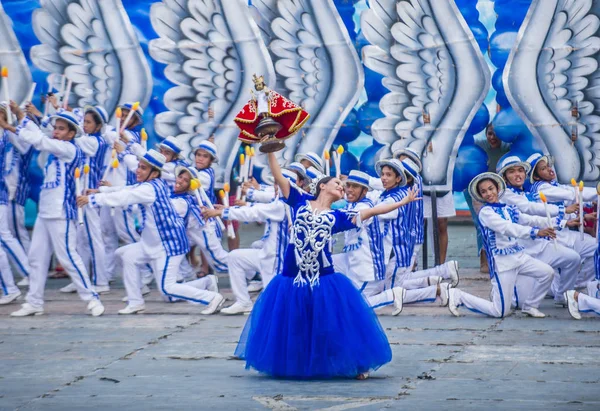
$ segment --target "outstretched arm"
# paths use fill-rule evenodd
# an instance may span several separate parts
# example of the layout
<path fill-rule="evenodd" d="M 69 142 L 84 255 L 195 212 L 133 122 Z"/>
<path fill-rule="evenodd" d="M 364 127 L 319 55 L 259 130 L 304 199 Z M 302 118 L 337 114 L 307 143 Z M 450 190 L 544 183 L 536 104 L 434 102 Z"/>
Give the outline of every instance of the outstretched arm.
<path fill-rule="evenodd" d="M 276 158 L 274 153 L 269 153 L 268 158 L 269 166 L 273 176 L 276 184 L 280 187 L 282 196 L 287 199 L 289 197 L 290 189 L 290 183 L 288 179 L 284 177 L 281 171 L 281 168 Z"/>
<path fill-rule="evenodd" d="M 418 196 L 419 188 L 415 186 L 408 190 L 407 194 L 401 201 L 393 203 L 389 203 L 381 204 L 371 208 L 360 211 L 359 213 L 361 221 L 367 220 L 369 218 L 379 215 L 388 213 L 405 205 L 411 202 L 416 201 L 421 199 Z"/>

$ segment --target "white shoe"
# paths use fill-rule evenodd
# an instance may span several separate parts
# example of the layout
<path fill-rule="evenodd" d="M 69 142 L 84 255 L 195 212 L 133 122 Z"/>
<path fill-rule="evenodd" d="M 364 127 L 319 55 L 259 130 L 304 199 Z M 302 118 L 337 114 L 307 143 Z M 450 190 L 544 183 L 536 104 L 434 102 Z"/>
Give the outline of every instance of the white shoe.
<path fill-rule="evenodd" d="M 580 312 L 579 313 L 578 303 L 575 299 L 574 294 L 575 296 L 575 291 L 573 290 L 569 290 L 564 293 L 564 296 L 567 302 L 568 310 L 572 318 L 579 320 L 582 318 Z"/>
<path fill-rule="evenodd" d="M 451 284 L 450 283 L 440 284 L 440 306 L 445 307 L 448 305 L 449 299 L 449 293 L 451 288 Z"/>
<path fill-rule="evenodd" d="M 248 291 L 249 293 L 253 293 L 260 292 L 263 288 L 263 286 L 262 281 L 251 281 L 248 285 Z"/>
<path fill-rule="evenodd" d="M 43 308 L 39 307 L 35 307 L 28 303 L 24 303 L 26 304 L 22 304 L 21 308 L 17 311 L 11 313 L 10 316 L 15 317 L 22 317 L 34 315 L 42 315 L 44 312 Z"/>
<path fill-rule="evenodd" d="M 459 266 L 458 261 L 450 261 L 446 263 L 448 265 L 449 277 L 452 288 L 455 288 L 459 283 Z"/>
<path fill-rule="evenodd" d="M 458 306 L 456 292 L 460 290 L 456 289 L 449 289 L 448 292 L 448 308 L 452 315 L 453 315 L 459 318 L 460 314 L 458 310 Z"/>
<path fill-rule="evenodd" d="M 438 276 L 429 276 L 430 277 L 427 277 L 429 286 L 433 285 L 437 285 L 441 283 L 443 280 L 443 278 Z"/>
<path fill-rule="evenodd" d="M 210 280 L 210 284 L 207 288 L 208 291 L 217 292 L 218 294 L 218 279 L 216 275 L 210 274 L 211 275 L 207 275 L 207 278 Z"/>
<path fill-rule="evenodd" d="M 118 311 L 118 314 L 122 315 L 126 315 L 135 314 L 141 312 L 145 310 L 145 306 L 146 305 L 143 304 L 136 306 L 127 305 L 125 308 Z"/>
<path fill-rule="evenodd" d="M 94 299 L 89 302 L 87 308 L 91 313 L 92 316 L 96 317 L 100 316 L 105 312 L 105 308 L 101 302 L 101 301 L 97 299 Z"/>
<path fill-rule="evenodd" d="M 29 286 L 29 281 L 28 277 L 26 277 L 24 278 L 16 284 L 16 285 L 20 287 L 24 287 Z"/>
<path fill-rule="evenodd" d="M 0 305 L 4 305 L 9 304 L 16 300 L 21 296 L 21 292 L 19 291 L 17 292 L 5 295 L 0 298 Z"/>
<path fill-rule="evenodd" d="M 219 311 L 225 300 L 223 296 L 221 294 L 217 293 L 215 297 L 213 299 L 209 304 L 207 308 L 200 312 L 201 314 L 206 315 L 210 315 L 215 313 Z"/>
<path fill-rule="evenodd" d="M 547 316 L 546 315 L 534 307 L 530 307 L 526 309 L 522 309 L 521 312 L 525 314 L 534 318 L 544 318 Z"/>
<path fill-rule="evenodd" d="M 102 285 L 100 286 L 95 286 L 95 289 L 96 293 L 101 294 L 106 294 L 110 292 L 110 287 L 107 285 Z"/>
<path fill-rule="evenodd" d="M 220 313 L 227 315 L 232 315 L 243 314 L 248 313 L 252 311 L 253 306 L 252 304 L 248 305 L 244 305 L 237 302 L 234 303 L 234 304 L 229 307 L 221 309 Z"/>
<path fill-rule="evenodd" d="M 77 289 L 74 283 L 69 283 L 67 286 L 60 288 L 60 292 L 65 293 L 74 293 L 78 290 Z"/>
<path fill-rule="evenodd" d="M 402 312 L 403 308 L 403 301 L 406 295 L 406 291 L 404 288 L 400 287 L 394 287 L 392 290 L 394 298 L 394 310 L 392 313 L 393 316 L 397 316 Z"/>

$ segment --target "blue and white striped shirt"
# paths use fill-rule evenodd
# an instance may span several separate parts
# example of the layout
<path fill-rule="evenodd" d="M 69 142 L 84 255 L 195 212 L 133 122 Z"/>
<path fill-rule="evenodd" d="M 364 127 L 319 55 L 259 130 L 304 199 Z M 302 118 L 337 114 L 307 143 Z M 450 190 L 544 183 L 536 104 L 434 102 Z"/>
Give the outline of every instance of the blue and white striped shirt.
<path fill-rule="evenodd" d="M 412 233 L 416 210 L 414 201 L 392 212 L 379 217 L 383 222 L 383 233 L 386 245 L 391 246 L 396 258 L 396 267 L 409 267 L 411 263 L 415 242 L 415 237 Z M 410 187 L 407 186 L 403 187 L 396 187 L 392 189 L 384 191 L 380 196 L 380 203 L 385 202 L 399 202 L 406 196 Z M 396 216 L 388 220 L 387 216 Z"/>

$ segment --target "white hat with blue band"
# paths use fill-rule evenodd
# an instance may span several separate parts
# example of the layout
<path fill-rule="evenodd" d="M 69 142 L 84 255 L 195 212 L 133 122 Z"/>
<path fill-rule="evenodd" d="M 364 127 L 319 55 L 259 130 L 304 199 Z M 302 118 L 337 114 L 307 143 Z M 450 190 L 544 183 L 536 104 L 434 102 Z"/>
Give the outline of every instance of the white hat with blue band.
<path fill-rule="evenodd" d="M 368 191 L 372 191 L 372 187 L 370 185 L 370 176 L 366 173 L 356 170 L 351 170 L 346 180 L 346 183 L 351 183 L 363 186 L 363 187 L 367 188 Z"/>
<path fill-rule="evenodd" d="M 295 157 L 295 162 L 301 162 L 302 160 L 306 160 L 310 162 L 313 166 L 315 168 L 321 173 L 324 173 L 324 162 L 322 158 L 315 153 L 313 152 L 306 152 L 308 153 L 297 154 Z"/>
<path fill-rule="evenodd" d="M 381 176 L 383 167 L 387 166 L 391 168 L 396 171 L 397 175 L 399 176 L 401 180 L 398 185 L 401 186 L 405 186 L 407 181 L 405 173 L 405 168 L 399 160 L 395 159 L 387 159 L 385 160 L 380 160 L 376 163 L 375 168 L 378 175 Z"/>
<path fill-rule="evenodd" d="M 217 146 L 213 143 L 211 141 L 205 140 L 200 143 L 196 148 L 194 152 L 198 152 L 196 151 L 201 150 L 208 152 L 213 158 L 213 162 L 218 163 Z"/>
<path fill-rule="evenodd" d="M 83 134 L 83 130 L 81 128 L 78 119 L 72 112 L 64 111 L 63 112 L 50 116 L 50 122 L 54 125 L 56 120 L 62 120 L 70 124 L 75 127 L 76 131 L 75 137 L 79 137 Z"/>

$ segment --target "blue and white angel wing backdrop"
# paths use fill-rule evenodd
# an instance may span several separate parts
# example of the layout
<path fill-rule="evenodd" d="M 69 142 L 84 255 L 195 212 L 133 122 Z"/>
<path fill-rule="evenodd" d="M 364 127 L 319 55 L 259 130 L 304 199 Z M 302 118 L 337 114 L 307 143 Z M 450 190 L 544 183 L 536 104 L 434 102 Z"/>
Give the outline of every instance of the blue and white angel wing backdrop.
<path fill-rule="evenodd" d="M 46 72 L 64 75 L 72 81 L 73 85 L 69 103 L 74 106 L 82 106 L 86 104 L 101 104 L 112 114 L 120 102 L 129 101 L 139 101 L 143 107 L 149 102 L 152 91 L 152 79 L 148 65 L 133 28 L 120 0 L 40 0 L 41 8 L 34 11 L 32 21 L 34 32 L 42 44 L 31 48 L 31 59 L 35 65 Z"/>
<path fill-rule="evenodd" d="M 442 189 L 451 189 L 453 169 L 457 151 L 468 127 L 488 92 L 490 80 L 489 71 L 473 35 L 453 0 L 370 0 L 368 9 L 361 15 L 361 27 L 366 38 L 371 44 L 363 48 L 363 62 L 369 68 L 385 76 L 382 84 L 391 91 L 380 100 L 380 108 L 385 117 L 374 122 L 372 128 L 373 138 L 385 145 L 380 153 L 381 157 L 390 156 L 390 152 L 408 146 L 422 154 L 424 184 Z"/>
<path fill-rule="evenodd" d="M 175 85 L 164 94 L 164 102 L 169 111 L 158 114 L 155 120 L 156 132 L 164 137 L 171 135 L 176 136 L 187 143 L 187 151 L 213 135 L 221 158 L 216 170 L 217 185 L 229 181 L 230 172 L 237 156 L 239 130 L 233 120 L 238 112 L 250 98 L 250 90 L 254 88 L 252 74 L 263 74 L 268 85 L 275 79 L 272 63 L 257 27 L 250 15 L 245 0 L 165 0 L 152 5 L 150 14 L 153 27 L 160 37 L 149 44 L 150 55 L 157 61 L 167 64 L 164 75 Z M 214 118 L 209 118 L 209 108 L 214 112 Z"/>
<path fill-rule="evenodd" d="M 0 2 L 0 66 L 7 67 L 9 72 L 9 94 L 10 98 L 20 104 L 26 97 L 32 83 L 32 76 L 27 62 L 13 29 L 13 22 L 4 10 Z M 4 92 L 0 86 L 0 100 L 4 100 Z"/>
<path fill-rule="evenodd" d="M 253 0 L 251 10 L 254 18 L 260 28 L 264 41 L 267 45 L 275 67 L 276 79 L 271 85 L 278 92 L 304 108 L 311 116 L 302 131 L 288 140 L 283 156 L 286 162 L 291 161 L 296 153 L 312 151 L 320 154 L 330 148 L 344 120 L 356 103 L 363 87 L 364 75 L 360 59 L 351 42 L 347 31 L 332 0 Z"/>
<path fill-rule="evenodd" d="M 512 51 L 503 74 L 503 80 L 508 98 L 516 112 L 521 116 L 533 134 L 545 147 L 547 152 L 555 157 L 557 174 L 560 181 L 568 182 L 573 178 L 595 183 L 600 177 L 600 74 L 598 70 L 600 55 L 600 18 L 600 0 L 534 0 L 519 33 L 516 46 Z M 572 107 L 578 107 L 579 117 L 572 117 Z"/>

